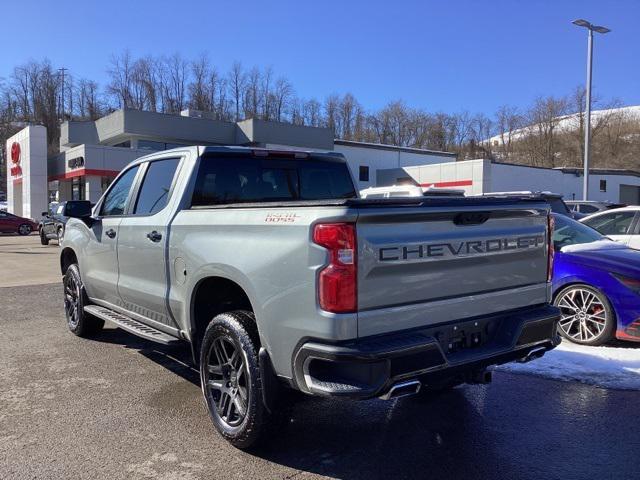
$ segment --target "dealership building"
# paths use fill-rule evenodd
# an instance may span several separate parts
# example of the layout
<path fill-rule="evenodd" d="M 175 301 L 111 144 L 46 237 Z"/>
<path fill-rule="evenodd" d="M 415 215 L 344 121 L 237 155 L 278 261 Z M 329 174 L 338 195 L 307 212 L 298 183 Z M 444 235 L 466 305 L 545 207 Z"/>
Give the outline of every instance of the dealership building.
<path fill-rule="evenodd" d="M 497 162 L 485 159 L 463 161 L 380 170 L 376 173 L 378 186 L 388 186 L 403 183 L 409 183 L 427 187 L 431 186 L 450 187 L 464 190 L 466 194 L 481 194 L 493 192 L 518 191 L 547 191 L 562 194 L 565 200 L 582 199 L 583 179 L 583 170 L 576 168 L 544 168 Z M 589 200 L 607 201 L 632 205 L 640 205 L 640 172 L 621 169 L 590 169 L 589 184 Z"/>
<path fill-rule="evenodd" d="M 236 145 L 283 149 L 301 149 L 315 151 L 336 151 L 345 155 L 359 189 L 377 185 L 377 173 L 382 170 L 409 166 L 455 162 L 456 156 L 452 153 L 339 140 L 335 140 L 331 129 L 296 125 L 253 119 L 236 122 L 228 122 L 209 118 L 206 112 L 184 110 L 180 115 L 165 114 L 135 110 L 118 110 L 95 121 L 68 121 L 61 124 L 60 153 L 47 156 L 47 132 L 44 126 L 28 126 L 7 140 L 6 149 L 8 159 L 7 178 L 7 200 L 9 212 L 30 218 L 38 219 L 51 201 L 86 200 L 96 202 L 109 184 L 128 163 L 141 156 L 157 151 L 188 145 Z"/>
<path fill-rule="evenodd" d="M 59 153 L 47 156 L 47 133 L 45 127 L 36 125 L 28 126 L 7 140 L 7 202 L 9 212 L 36 220 L 52 201 L 85 200 L 96 202 L 110 183 L 129 162 L 148 153 L 186 145 L 236 145 L 283 149 L 299 149 L 315 151 L 334 151 L 344 154 L 359 189 L 375 186 L 410 184 L 463 189 L 468 194 L 480 194 L 499 191 L 542 190 L 563 194 L 566 199 L 581 199 L 582 173 L 580 169 L 559 168 L 553 169 L 532 167 L 482 160 L 457 161 L 453 153 L 340 140 L 334 139 L 332 129 L 296 125 L 253 119 L 236 122 L 218 121 L 205 112 L 185 110 L 179 115 L 164 114 L 134 110 L 118 110 L 95 121 L 66 121 L 61 126 Z M 640 173 L 627 170 L 603 170 L 593 169 L 590 178 L 590 199 L 640 205 Z"/>

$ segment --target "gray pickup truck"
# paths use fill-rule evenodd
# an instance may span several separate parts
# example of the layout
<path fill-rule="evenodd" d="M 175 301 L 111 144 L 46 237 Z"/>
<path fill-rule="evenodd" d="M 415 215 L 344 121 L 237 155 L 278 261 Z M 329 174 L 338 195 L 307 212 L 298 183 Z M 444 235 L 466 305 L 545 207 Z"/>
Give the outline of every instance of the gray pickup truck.
<path fill-rule="evenodd" d="M 390 399 L 466 383 L 489 382 L 491 365 L 535 359 L 557 345 L 558 310 L 549 305 L 552 252 L 549 204 L 535 195 L 487 197 L 429 197 L 368 200 L 359 198 L 345 159 L 338 154 L 227 147 L 188 147 L 149 155 L 131 163 L 119 175 L 92 210 L 88 202 L 68 202 L 64 208 L 68 221 L 61 252 L 65 311 L 70 331 L 82 337 L 98 333 L 106 320 L 131 333 L 162 344 L 188 342 L 200 371 L 203 395 L 216 429 L 235 446 L 246 449 L 265 436 L 283 420 L 296 390 L 311 395 Z"/>

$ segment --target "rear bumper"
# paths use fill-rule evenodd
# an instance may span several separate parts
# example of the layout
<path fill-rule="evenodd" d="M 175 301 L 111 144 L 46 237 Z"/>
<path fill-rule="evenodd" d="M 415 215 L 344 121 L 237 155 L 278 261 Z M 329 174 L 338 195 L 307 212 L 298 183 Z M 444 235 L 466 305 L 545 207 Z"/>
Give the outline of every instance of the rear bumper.
<path fill-rule="evenodd" d="M 545 305 L 539 307 L 515 310 L 497 315 L 467 319 L 463 321 L 396 333 L 374 336 L 336 344 L 331 344 L 310 340 L 300 344 L 293 357 L 294 379 L 299 389 L 307 393 L 326 396 L 339 396 L 362 399 L 385 395 L 394 384 L 413 379 L 419 379 L 422 383 L 435 385 L 458 377 L 463 381 L 475 372 L 481 371 L 490 366 L 526 358 L 533 353 L 540 355 L 558 345 L 560 340 L 556 330 L 560 310 L 551 306 Z"/>

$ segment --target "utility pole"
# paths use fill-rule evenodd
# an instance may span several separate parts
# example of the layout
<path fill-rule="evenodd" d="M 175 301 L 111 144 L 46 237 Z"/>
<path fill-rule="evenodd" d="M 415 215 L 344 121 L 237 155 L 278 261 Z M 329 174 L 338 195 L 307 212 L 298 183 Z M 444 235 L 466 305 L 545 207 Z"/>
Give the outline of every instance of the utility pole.
<path fill-rule="evenodd" d="M 68 69 L 64 67 L 57 69 L 60 73 L 61 77 L 61 103 L 60 101 L 61 108 L 60 123 L 64 122 L 65 118 L 65 72 L 69 70 Z"/>
<path fill-rule="evenodd" d="M 587 73 L 586 94 L 585 125 L 584 154 L 583 200 L 588 200 L 589 178 L 590 145 L 591 102 L 593 50 L 593 31 L 603 34 L 612 31 L 606 27 L 594 25 L 583 19 L 579 19 L 572 22 L 574 24 L 588 29 Z"/>

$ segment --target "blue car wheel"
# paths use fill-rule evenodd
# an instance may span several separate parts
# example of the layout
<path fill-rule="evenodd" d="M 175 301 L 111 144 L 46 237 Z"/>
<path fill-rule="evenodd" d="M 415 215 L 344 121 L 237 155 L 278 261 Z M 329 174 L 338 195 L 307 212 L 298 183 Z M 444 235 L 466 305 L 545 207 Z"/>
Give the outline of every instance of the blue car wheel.
<path fill-rule="evenodd" d="M 601 345 L 612 339 L 615 328 L 615 317 L 609 301 L 603 293 L 596 289 L 585 284 L 577 284 L 566 287 L 555 296 L 554 304 L 561 309 L 562 316 L 558 325 L 559 333 L 565 338 L 573 342 L 586 345 Z"/>

